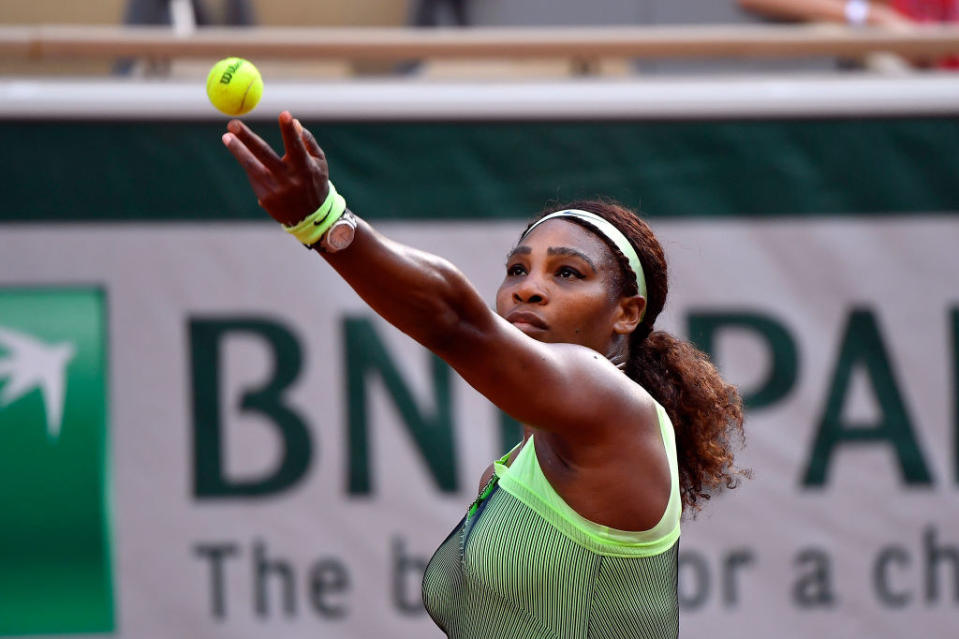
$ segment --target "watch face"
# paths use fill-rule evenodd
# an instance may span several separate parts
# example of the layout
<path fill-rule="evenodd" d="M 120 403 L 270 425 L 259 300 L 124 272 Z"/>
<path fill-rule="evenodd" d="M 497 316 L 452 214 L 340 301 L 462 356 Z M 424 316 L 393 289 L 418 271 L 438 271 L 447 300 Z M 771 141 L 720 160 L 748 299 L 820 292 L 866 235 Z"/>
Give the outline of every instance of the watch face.
<path fill-rule="evenodd" d="M 338 251 L 347 247 L 353 241 L 355 230 L 353 226 L 349 224 L 336 224 L 327 232 L 326 243 L 330 251 Z"/>

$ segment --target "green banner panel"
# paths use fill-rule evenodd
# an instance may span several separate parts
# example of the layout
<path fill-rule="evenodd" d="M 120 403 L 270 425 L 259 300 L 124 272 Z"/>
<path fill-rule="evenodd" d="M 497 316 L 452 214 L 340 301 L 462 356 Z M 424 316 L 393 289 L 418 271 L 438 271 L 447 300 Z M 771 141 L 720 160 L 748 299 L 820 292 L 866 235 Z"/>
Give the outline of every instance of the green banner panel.
<path fill-rule="evenodd" d="M 106 382 L 107 376 L 105 295 L 96 289 L 0 288 L 0 519 L 0 635 L 111 632 L 114 627 L 108 496 Z"/>
<path fill-rule="evenodd" d="M 652 217 L 891 214 L 959 211 L 959 118 L 892 118 L 681 122 L 345 123 L 307 123 L 331 159 L 333 179 L 356 211 L 371 219 L 411 218 L 434 219 L 526 218 L 548 205 L 580 197 L 608 196 L 637 207 Z M 101 122 L 0 122 L 1 165 L 5 195 L 0 221 L 95 220 L 264 220 L 239 166 L 220 143 L 223 123 Z M 257 123 L 264 137 L 277 148 L 281 139 L 274 124 Z"/>

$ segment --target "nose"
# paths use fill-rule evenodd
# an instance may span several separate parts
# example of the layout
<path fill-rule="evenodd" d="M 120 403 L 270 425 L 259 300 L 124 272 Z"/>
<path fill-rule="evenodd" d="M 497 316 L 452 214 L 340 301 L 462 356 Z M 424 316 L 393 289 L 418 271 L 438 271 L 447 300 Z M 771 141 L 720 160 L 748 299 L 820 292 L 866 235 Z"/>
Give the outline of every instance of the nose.
<path fill-rule="evenodd" d="M 512 295 L 515 302 L 519 303 L 542 304 L 546 302 L 548 298 L 545 288 L 539 278 L 532 275 L 527 275 L 514 289 Z"/>

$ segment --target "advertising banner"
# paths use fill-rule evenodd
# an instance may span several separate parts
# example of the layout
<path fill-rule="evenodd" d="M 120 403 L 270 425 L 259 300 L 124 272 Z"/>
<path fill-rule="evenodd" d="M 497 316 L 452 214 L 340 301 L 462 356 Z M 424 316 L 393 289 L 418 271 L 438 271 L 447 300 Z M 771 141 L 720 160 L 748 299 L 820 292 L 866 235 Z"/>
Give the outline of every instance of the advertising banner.
<path fill-rule="evenodd" d="M 317 255 L 302 249 L 269 222 L 144 223 L 7 224 L 0 233 L 0 635 L 80 633 L 134 639 L 284 637 L 441 637 L 420 604 L 419 583 L 425 563 L 474 498 L 483 468 L 515 442 L 516 427 L 437 359 L 374 315 Z M 679 563 L 682 637 L 852 637 L 953 636 L 959 599 L 959 461 L 957 401 L 959 394 L 959 217 L 939 212 L 875 217 L 820 217 L 652 219 L 670 265 L 670 295 L 658 327 L 699 343 L 747 399 L 746 447 L 737 459 L 754 477 L 710 502 L 698 517 L 684 522 Z M 451 259 L 491 302 L 523 223 L 511 220 L 429 221 L 375 221 L 389 237 Z"/>
<path fill-rule="evenodd" d="M 304 250 L 265 217 L 234 160 L 218 141 L 225 127 L 197 87 L 184 83 L 0 81 L 0 428 L 0 635 L 195 639 L 441 637 L 422 606 L 419 583 L 425 564 L 474 499 L 483 469 L 517 442 L 520 429 L 438 359 L 374 315 L 316 254 Z M 578 198 L 611 197 L 643 212 L 663 245 L 669 265 L 669 298 L 656 327 L 697 343 L 747 402 L 746 442 L 736 461 L 753 475 L 684 521 L 678 560 L 682 638 L 956 637 L 959 586 L 959 141 L 955 81 L 931 72 L 895 77 L 839 75 L 827 78 L 677 78 L 525 84 L 369 82 L 271 84 L 251 123 L 276 149 L 281 145 L 274 114 L 289 107 L 315 134 L 331 161 L 333 179 L 353 210 L 390 237 L 456 263 L 490 304 L 526 218 Z"/>

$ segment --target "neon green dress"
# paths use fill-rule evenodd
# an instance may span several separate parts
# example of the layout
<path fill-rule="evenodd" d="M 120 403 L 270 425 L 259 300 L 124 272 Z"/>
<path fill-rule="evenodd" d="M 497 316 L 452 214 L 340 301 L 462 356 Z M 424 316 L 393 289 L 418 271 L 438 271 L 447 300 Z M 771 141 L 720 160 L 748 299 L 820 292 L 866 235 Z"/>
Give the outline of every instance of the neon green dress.
<path fill-rule="evenodd" d="M 673 479 L 668 505 L 660 522 L 650 530 L 638 532 L 617 530 L 591 522 L 574 511 L 552 488 L 539 466 L 532 435 L 511 466 L 505 465 L 509 455 L 494 464 L 495 474 L 465 517 L 431 558 L 424 576 L 423 597 L 427 610 L 439 627 L 452 639 L 590 639 L 599 638 L 662 639 L 678 637 L 677 563 L 681 508 L 675 440 L 672 425 L 663 407 L 658 407 L 660 427 Z"/>

